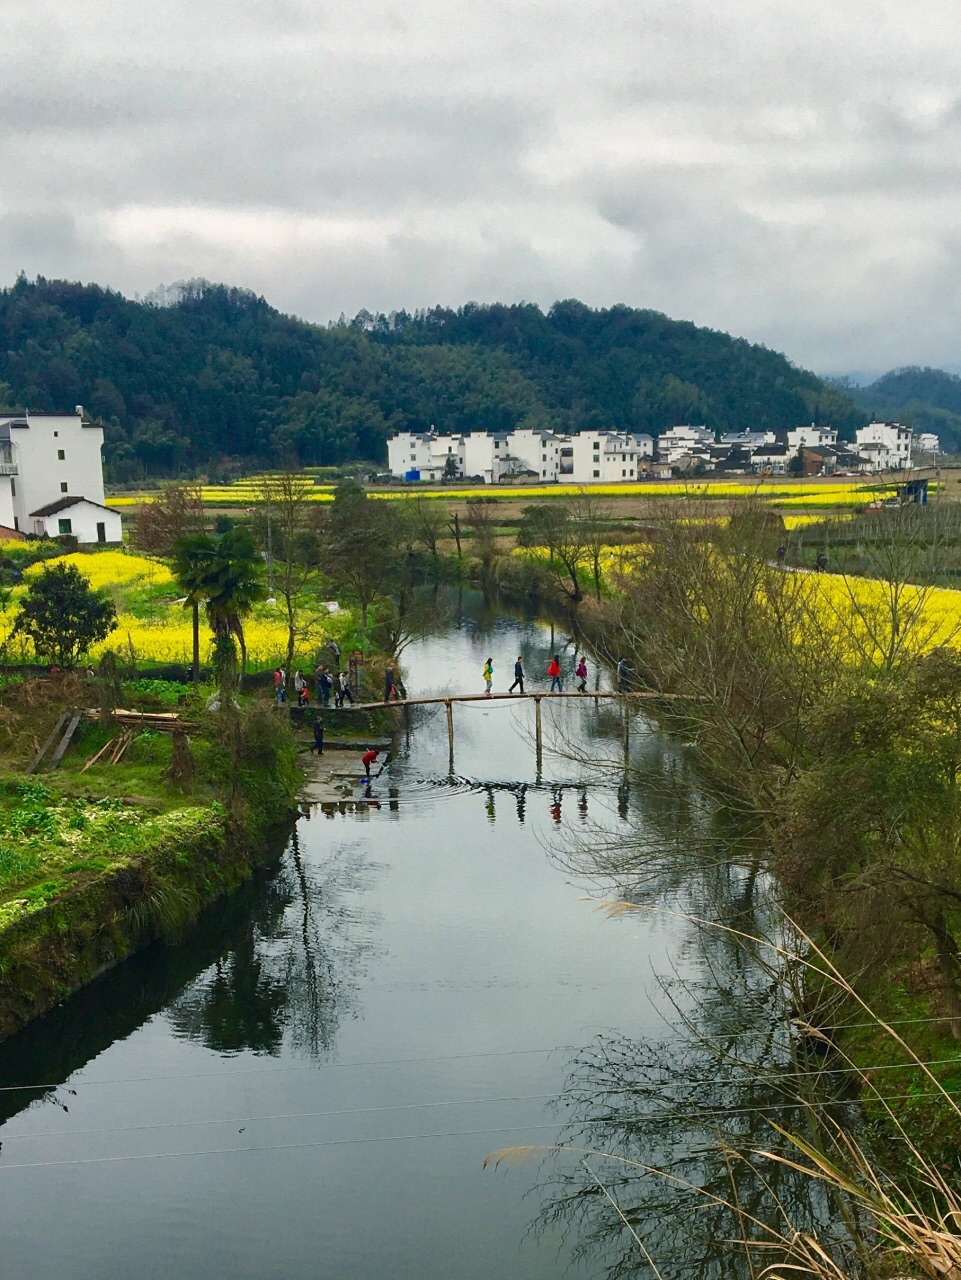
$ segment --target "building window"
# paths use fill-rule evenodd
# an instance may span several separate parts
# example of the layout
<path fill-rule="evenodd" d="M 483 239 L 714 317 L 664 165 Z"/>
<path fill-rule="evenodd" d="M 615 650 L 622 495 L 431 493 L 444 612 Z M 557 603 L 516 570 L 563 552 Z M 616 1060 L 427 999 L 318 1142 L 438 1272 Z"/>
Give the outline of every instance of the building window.
<path fill-rule="evenodd" d="M 55 430 L 53 433 L 53 434 L 55 438 L 58 437 L 59 433 L 59 432 Z"/>
<path fill-rule="evenodd" d="M 60 535 L 68 535 L 72 533 L 72 521 L 69 519 L 60 519 L 58 522 L 58 530 Z"/>
<path fill-rule="evenodd" d="M 57 451 L 58 460 L 65 460 L 65 452 L 62 448 Z"/>
<path fill-rule="evenodd" d="M 593 478 L 599 478 L 600 475 L 599 470 L 594 470 L 593 473 Z"/>
<path fill-rule="evenodd" d="M 65 494 L 68 492 L 68 482 L 60 482 L 60 491 Z"/>
<path fill-rule="evenodd" d="M 16 498 L 16 485 L 15 478 L 11 478 L 11 496 Z"/>

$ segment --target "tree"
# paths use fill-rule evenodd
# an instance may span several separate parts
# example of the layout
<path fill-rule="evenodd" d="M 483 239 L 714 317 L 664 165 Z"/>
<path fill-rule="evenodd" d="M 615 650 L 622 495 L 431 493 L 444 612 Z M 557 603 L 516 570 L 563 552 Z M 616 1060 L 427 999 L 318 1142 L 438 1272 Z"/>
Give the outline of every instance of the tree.
<path fill-rule="evenodd" d="M 38 656 L 64 668 L 74 666 L 92 645 L 104 639 L 117 626 L 115 606 L 105 595 L 92 589 L 87 580 L 74 565 L 60 563 L 45 568 L 31 584 L 23 600 L 13 631 L 30 637 Z"/>
<path fill-rule="evenodd" d="M 305 623 L 302 594 L 307 584 L 320 573 L 319 549 L 320 523 L 317 504 L 311 501 L 314 488 L 312 481 L 294 468 L 289 467 L 261 481 L 261 505 L 257 513 L 257 524 L 262 537 L 266 538 L 272 571 L 272 587 L 283 601 L 288 631 L 285 670 L 288 689 L 293 679 L 294 656 L 298 639 L 304 637 Z"/>
<path fill-rule="evenodd" d="M 322 553 L 325 570 L 344 593 L 355 601 L 360 610 L 360 638 L 366 641 L 369 610 L 386 586 L 397 565 L 399 554 L 398 535 L 401 518 L 392 502 L 370 499 L 360 485 L 352 481 L 344 481 L 337 488 L 324 523 L 322 535 Z"/>
<path fill-rule="evenodd" d="M 795 454 L 789 460 L 787 466 L 787 470 L 790 475 L 797 476 L 803 475 L 804 469 L 804 462 L 802 449 L 800 447 Z"/>
<path fill-rule="evenodd" d="M 438 542 L 447 524 L 447 516 L 440 502 L 418 495 L 406 503 L 406 513 L 411 523 L 415 539 L 420 542 L 436 562 L 438 558 Z"/>
<path fill-rule="evenodd" d="M 445 462 L 444 468 L 442 474 L 442 479 L 449 481 L 455 480 L 459 478 L 460 474 L 459 464 L 457 458 L 453 455 L 449 455 Z"/>
<path fill-rule="evenodd" d="M 179 588 L 185 595 L 184 607 L 192 609 L 192 681 L 198 684 L 200 676 L 199 612 L 201 605 L 205 604 L 210 587 L 211 567 L 215 550 L 215 541 L 202 533 L 179 538 L 174 544 L 172 569 Z"/>
<path fill-rule="evenodd" d="M 599 602 L 601 598 L 601 559 L 603 551 L 609 542 L 607 535 L 611 520 L 611 507 L 595 494 L 582 490 L 577 497 L 569 500 L 568 505 L 574 519 L 581 523 L 583 531 L 585 552 L 589 558 L 594 585 L 595 597 Z"/>
<path fill-rule="evenodd" d="M 246 528 L 234 528 L 214 539 L 207 583 L 206 610 L 211 627 L 217 637 L 232 635 L 236 638 L 241 654 L 240 677 L 242 681 L 246 671 L 247 654 L 243 623 L 257 601 L 267 597 L 260 573 L 262 563 L 251 534 Z"/>
<path fill-rule="evenodd" d="M 206 520 L 200 486 L 183 483 L 166 485 L 160 495 L 142 507 L 137 518 L 133 539 L 139 549 L 155 555 L 172 556 L 176 542 L 186 537 L 206 533 Z"/>
<path fill-rule="evenodd" d="M 559 585 L 572 602 L 577 603 L 584 597 L 579 579 L 587 556 L 588 542 L 588 524 L 568 502 L 552 502 L 535 503 L 523 509 L 523 518 L 518 530 L 518 542 L 520 546 L 531 548 L 545 547 L 548 552 L 548 565 Z"/>
<path fill-rule="evenodd" d="M 468 500 L 466 517 L 464 522 L 472 531 L 475 552 L 481 563 L 483 576 L 486 582 L 491 579 L 497 554 L 496 537 L 496 505 L 493 499 L 481 499 Z"/>

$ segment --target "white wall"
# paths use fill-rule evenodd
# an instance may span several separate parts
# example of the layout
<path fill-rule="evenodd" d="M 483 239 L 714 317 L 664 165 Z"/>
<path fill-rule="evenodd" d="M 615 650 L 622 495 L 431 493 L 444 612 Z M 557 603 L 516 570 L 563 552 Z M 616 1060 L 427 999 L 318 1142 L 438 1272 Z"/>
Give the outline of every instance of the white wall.
<path fill-rule="evenodd" d="M 15 529 L 14 520 L 15 516 L 12 489 L 12 477 L 0 476 L 0 525 L 10 529 Z"/>
<path fill-rule="evenodd" d="M 833 428 L 811 424 L 810 425 L 792 429 L 787 432 L 787 442 L 789 450 L 793 454 L 797 452 L 799 448 L 806 447 L 832 446 L 837 443 L 837 430 Z"/>
<path fill-rule="evenodd" d="M 67 496 L 81 496 L 98 503 L 104 503 L 102 458 L 103 430 L 99 425 L 84 425 L 82 410 L 71 415 L 41 415 L 29 414 L 0 417 L 0 430 L 10 438 L 12 461 L 18 468 L 13 485 L 13 511 L 21 531 L 28 532 L 31 527 L 29 513 Z"/>
<path fill-rule="evenodd" d="M 85 544 L 102 542 L 98 535 L 98 524 L 104 525 L 105 543 L 120 543 L 122 539 L 122 520 L 119 513 L 91 503 L 81 502 L 48 516 L 32 519 L 26 531 L 54 537 L 70 534 Z"/>
<path fill-rule="evenodd" d="M 867 445 L 879 445 L 877 452 L 872 450 L 870 456 L 875 459 L 875 470 L 908 468 L 912 465 L 912 442 L 913 432 L 911 428 L 899 423 L 882 423 L 874 422 L 856 432 L 858 446 Z"/>

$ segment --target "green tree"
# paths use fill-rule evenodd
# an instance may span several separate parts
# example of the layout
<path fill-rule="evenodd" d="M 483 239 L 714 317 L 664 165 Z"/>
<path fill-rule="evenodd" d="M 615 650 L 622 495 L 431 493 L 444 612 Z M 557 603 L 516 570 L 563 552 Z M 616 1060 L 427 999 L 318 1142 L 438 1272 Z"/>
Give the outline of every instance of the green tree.
<path fill-rule="evenodd" d="M 184 607 L 192 610 L 192 679 L 194 683 L 199 682 L 200 672 L 199 609 L 206 602 L 210 588 L 211 570 L 215 549 L 215 541 L 202 533 L 181 537 L 174 543 L 172 569 L 179 588 L 184 594 Z"/>
<path fill-rule="evenodd" d="M 262 563 L 252 535 L 245 527 L 231 529 L 213 540 L 213 551 L 209 567 L 206 605 L 208 620 L 216 637 L 231 635 L 236 638 L 241 654 L 240 679 L 246 674 L 247 654 L 243 623 L 257 601 L 265 599 L 266 593 L 261 574 Z"/>
<path fill-rule="evenodd" d="M 312 481 L 293 467 L 288 466 L 280 472 L 265 478 L 261 484 L 261 503 L 257 512 L 257 527 L 268 553 L 272 587 L 283 602 L 288 631 L 285 668 L 287 688 L 292 684 L 294 656 L 298 639 L 302 639 L 309 624 L 309 615 L 305 614 L 303 595 L 306 587 L 320 572 L 319 545 L 320 528 L 319 507 L 311 500 L 314 489 Z"/>
<path fill-rule="evenodd" d="M 548 552 L 548 565 L 558 584 L 572 602 L 578 603 L 583 597 L 580 579 L 590 554 L 589 523 L 569 502 L 538 502 L 524 508 L 522 521 L 518 529 L 517 539 L 520 546 L 531 548 L 545 547 Z"/>
<path fill-rule="evenodd" d="M 361 639 L 366 641 L 369 613 L 372 605 L 385 590 L 397 567 L 400 553 L 399 536 L 402 518 L 392 502 L 369 499 L 363 488 L 354 481 L 345 481 L 338 486 L 326 517 L 322 538 L 322 551 L 325 569 L 334 582 L 358 607 Z"/>
<path fill-rule="evenodd" d="M 30 585 L 22 601 L 14 632 L 28 636 L 32 641 L 38 656 L 64 668 L 74 666 L 92 645 L 104 639 L 117 626 L 115 606 L 105 595 L 92 589 L 87 580 L 74 565 L 60 563 L 46 568 Z"/>

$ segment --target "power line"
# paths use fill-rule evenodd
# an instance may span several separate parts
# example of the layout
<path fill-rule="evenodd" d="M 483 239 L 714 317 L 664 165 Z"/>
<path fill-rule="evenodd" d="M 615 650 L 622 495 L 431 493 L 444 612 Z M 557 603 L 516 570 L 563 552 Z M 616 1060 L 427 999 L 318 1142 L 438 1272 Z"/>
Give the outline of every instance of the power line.
<path fill-rule="evenodd" d="M 288 1143 L 213 1149 L 191 1152 L 159 1152 L 120 1156 L 84 1157 L 74 1159 L 0 1164 L 0 1173 L 18 1169 L 73 1166 L 219 1155 L 361 1145 L 387 1142 L 427 1140 L 465 1136 L 491 1136 L 495 1134 L 520 1132 L 527 1133 L 568 1128 L 566 1121 L 552 1124 L 528 1125 L 488 1129 L 460 1130 L 426 1134 L 408 1134 L 346 1139 L 334 1139 L 303 1143 Z M 798 1102 L 674 1114 L 669 1116 L 635 1117 L 633 1123 L 670 1123 L 683 1120 L 718 1121 L 736 1116 L 810 1107 L 824 1108 L 843 1105 L 836 1102 L 802 1104 Z M 880 1095 L 873 1100 L 885 1102 L 922 1099 L 941 1096 L 934 1093 Z M 249 1123 L 255 1123 L 257 1118 L 250 1118 Z"/>
<path fill-rule="evenodd" d="M 387 1065 L 400 1065 L 548 1054 L 573 1046 L 556 1046 L 542 1049 L 476 1052 L 472 1053 L 353 1062 L 331 1062 L 264 1069 L 251 1067 L 222 1072 L 197 1072 L 166 1075 L 84 1080 L 71 1082 L 70 1088 L 91 1085 L 113 1085 L 133 1083 L 147 1083 L 203 1078 L 217 1079 L 248 1074 L 271 1076 L 297 1072 L 356 1068 Z M 54 1090 L 68 1086 L 66 1081 L 59 1083 L 46 1083 L 0 1086 L 0 1092 Z"/>
<path fill-rule="evenodd" d="M 565 1046 L 556 1046 L 552 1049 L 499 1051 L 468 1054 L 342 1063 L 311 1064 L 267 1069 L 249 1068 L 235 1071 L 186 1073 L 157 1076 L 129 1077 L 75 1081 L 69 1084 L 38 1084 L 0 1087 L 0 1091 L 76 1089 L 88 1085 L 167 1082 L 191 1079 L 208 1079 L 216 1080 L 243 1075 L 269 1077 L 304 1071 L 390 1065 L 400 1065 L 548 1054 L 561 1051 Z M 738 1064 L 752 1082 L 759 1082 L 803 1079 L 831 1074 L 863 1074 L 887 1070 L 910 1070 L 943 1066 L 961 1066 L 961 1056 L 944 1059 L 871 1064 L 852 1066 L 844 1063 L 797 1071 L 782 1070 L 751 1074 L 748 1064 Z M 716 1075 L 698 1080 L 684 1079 L 683 1083 L 688 1086 L 734 1084 L 738 1081 L 720 1081 Z M 664 1086 L 672 1083 L 670 1078 L 650 1082 L 651 1086 Z"/>
<path fill-rule="evenodd" d="M 72 1130 L 47 1131 L 4 1135 L 3 1142 L 39 1138 L 154 1131 L 227 1124 L 279 1121 L 312 1118 L 324 1118 L 425 1109 L 507 1103 L 532 1100 L 556 1100 L 563 1095 L 552 1094 L 519 1095 L 384 1106 L 378 1106 L 257 1116 L 250 1115 L 217 1119 L 185 1121 L 146 1125 L 102 1127 Z"/>
<path fill-rule="evenodd" d="M 206 1150 L 194 1152 L 150 1153 L 135 1155 L 100 1157 L 87 1157 L 70 1160 L 27 1162 L 10 1165 L 0 1165 L 0 1172 L 16 1169 L 69 1166 L 213 1155 L 359 1145 L 386 1142 L 443 1138 L 478 1135 L 555 1130 L 561 1128 L 560 1123 L 547 1125 L 519 1126 L 505 1128 L 450 1131 L 430 1134 L 409 1134 L 351 1139 L 326 1140 L 306 1143 L 291 1143 Z"/>

